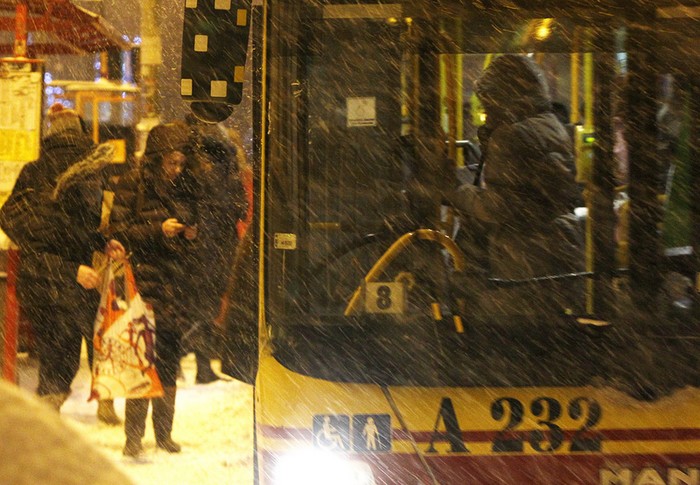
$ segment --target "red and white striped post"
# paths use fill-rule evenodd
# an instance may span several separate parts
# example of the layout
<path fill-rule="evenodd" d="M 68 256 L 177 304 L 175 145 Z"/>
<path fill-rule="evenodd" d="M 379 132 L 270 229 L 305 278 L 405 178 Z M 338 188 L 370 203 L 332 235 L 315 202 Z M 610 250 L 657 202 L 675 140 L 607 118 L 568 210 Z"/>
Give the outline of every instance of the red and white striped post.
<path fill-rule="evenodd" d="M 27 28 L 28 12 L 28 5 L 23 1 L 19 1 L 16 6 L 15 23 L 15 36 L 13 53 L 14 57 L 27 57 L 27 46 L 28 32 Z"/>
<path fill-rule="evenodd" d="M 7 381 L 17 383 L 16 365 L 19 330 L 19 304 L 16 292 L 17 275 L 19 267 L 19 250 L 11 244 L 7 252 L 7 277 L 6 284 L 5 317 L 3 328 L 3 334 L 4 338 L 2 360 L 2 378 Z M 27 53 L 27 43 L 28 33 L 27 29 L 28 13 L 28 6 L 26 2 L 20 1 L 16 3 L 15 26 L 15 34 L 13 54 L 15 58 L 26 57 Z"/>
<path fill-rule="evenodd" d="M 19 304 L 16 291 L 17 276 L 19 268 L 19 250 L 14 247 L 10 247 L 7 252 L 7 273 L 4 330 L 4 340 L 2 362 L 2 379 L 13 383 L 17 383 L 16 365 L 19 328 Z"/>

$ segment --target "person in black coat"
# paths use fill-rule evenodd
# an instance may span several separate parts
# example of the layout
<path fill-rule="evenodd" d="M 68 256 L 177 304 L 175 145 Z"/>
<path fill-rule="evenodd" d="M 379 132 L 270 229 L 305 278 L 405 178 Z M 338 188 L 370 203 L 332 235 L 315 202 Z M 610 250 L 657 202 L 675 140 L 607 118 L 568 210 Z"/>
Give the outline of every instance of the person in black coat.
<path fill-rule="evenodd" d="M 176 122 L 155 126 L 148 135 L 144 157 L 140 166 L 122 176 L 117 186 L 111 216 L 111 232 L 122 241 L 132 254 L 131 259 L 139 291 L 145 302 L 153 306 L 156 322 L 156 368 L 164 388 L 164 397 L 153 399 L 153 423 L 157 446 L 171 453 L 179 452 L 181 448 L 171 437 L 174 416 L 177 375 L 181 353 L 181 339 L 190 319 L 188 305 L 195 283 L 190 273 L 188 258 L 194 257 L 198 235 L 198 208 L 200 192 L 190 145 L 190 130 L 185 124 Z M 124 455 L 135 457 L 144 453 L 141 441 L 144 435 L 149 399 L 127 399 L 125 428 L 126 436 Z"/>
<path fill-rule="evenodd" d="M 108 145 L 95 146 L 85 130 L 77 113 L 57 104 L 51 107 L 47 116 L 48 123 L 39 160 L 24 165 L 6 205 L 26 203 L 27 211 L 23 215 L 3 220 L 3 229 L 20 248 L 22 257 L 18 281 L 18 292 L 22 308 L 26 313 L 35 333 L 39 366 L 38 396 L 58 411 L 69 395 L 71 384 L 79 368 L 82 339 L 86 339 L 90 350 L 93 336 L 93 324 L 100 296 L 96 290 L 102 277 L 92 265 L 93 251 L 103 251 L 114 259 L 124 258 L 124 248 L 117 240 L 107 240 L 99 231 L 105 169 L 112 160 L 113 148 Z"/>
<path fill-rule="evenodd" d="M 200 216 L 199 233 L 196 255 L 192 260 L 192 275 L 199 281 L 191 307 L 195 311 L 188 334 L 197 364 L 196 383 L 210 383 L 218 378 L 211 368 L 211 360 L 217 353 L 214 338 L 214 321 L 220 311 L 230 271 L 238 244 L 237 222 L 245 217 L 247 206 L 245 192 L 240 176 L 237 158 L 239 148 L 215 125 L 206 125 L 188 120 L 192 130 L 194 148 L 198 158 L 199 176 L 203 189 L 199 209 Z"/>

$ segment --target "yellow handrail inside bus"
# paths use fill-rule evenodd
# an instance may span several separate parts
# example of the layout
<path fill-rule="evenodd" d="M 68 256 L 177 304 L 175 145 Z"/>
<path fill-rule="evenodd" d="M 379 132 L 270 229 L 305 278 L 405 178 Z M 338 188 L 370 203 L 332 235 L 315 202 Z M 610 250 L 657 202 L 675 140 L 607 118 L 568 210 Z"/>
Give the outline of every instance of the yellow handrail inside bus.
<path fill-rule="evenodd" d="M 451 238 L 438 231 L 430 229 L 420 229 L 403 235 L 393 243 L 381 257 L 377 261 L 364 278 L 362 284 L 357 287 L 350 300 L 344 312 L 344 316 L 350 316 L 354 312 L 362 294 L 364 284 L 374 281 L 396 257 L 405 248 L 415 239 L 427 240 L 436 242 L 450 253 L 455 269 L 460 272 L 464 271 L 466 267 L 466 261 L 464 255 Z"/>
<path fill-rule="evenodd" d="M 580 119 L 579 111 L 580 109 L 579 93 L 580 57 L 579 53 L 580 45 L 580 37 L 579 28 L 574 28 L 573 47 L 570 58 L 571 80 L 570 103 L 571 103 L 570 112 L 570 117 L 569 121 L 572 125 L 576 125 Z"/>
<path fill-rule="evenodd" d="M 593 55 L 590 51 L 583 54 L 584 97 L 584 131 L 592 132 L 594 124 L 593 114 L 594 92 L 594 72 Z M 595 257 L 593 239 L 593 222 L 592 211 L 589 210 L 586 220 L 585 245 L 585 257 L 586 271 L 595 272 L 594 261 Z M 586 283 L 585 305 L 587 313 L 594 314 L 594 296 L 595 288 L 593 279 L 588 279 Z M 585 203 L 590 206 L 589 200 Z M 595 163 L 594 159 L 591 163 Z"/>

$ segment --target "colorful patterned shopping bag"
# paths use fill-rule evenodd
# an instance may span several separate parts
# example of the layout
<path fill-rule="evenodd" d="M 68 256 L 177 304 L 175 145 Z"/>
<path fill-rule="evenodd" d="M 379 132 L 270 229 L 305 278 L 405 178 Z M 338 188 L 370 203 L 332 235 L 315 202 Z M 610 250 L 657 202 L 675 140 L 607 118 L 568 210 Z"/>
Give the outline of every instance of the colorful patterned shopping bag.
<path fill-rule="evenodd" d="M 110 262 L 107 266 L 100 304 L 94 324 L 94 353 L 92 373 L 92 385 L 90 399 L 111 399 L 116 397 L 137 398 L 147 398 L 163 396 L 163 389 L 155 367 L 155 319 L 152 307 L 143 301 L 138 291 L 132 269 L 127 260 L 123 264 Z"/>

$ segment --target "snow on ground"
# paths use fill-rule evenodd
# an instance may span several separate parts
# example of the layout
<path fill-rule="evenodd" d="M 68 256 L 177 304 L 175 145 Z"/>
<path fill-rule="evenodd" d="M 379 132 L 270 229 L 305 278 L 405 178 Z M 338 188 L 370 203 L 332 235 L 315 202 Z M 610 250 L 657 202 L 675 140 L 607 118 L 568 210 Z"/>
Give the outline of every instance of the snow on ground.
<path fill-rule="evenodd" d="M 178 381 L 173 439 L 182 445 L 183 451 L 178 454 L 170 454 L 156 449 L 149 412 L 144 445 L 146 449 L 146 461 L 138 464 L 121 456 L 125 439 L 123 426 L 109 426 L 99 422 L 96 417 L 97 402 L 87 402 L 90 388 L 90 374 L 85 357 L 78 375 L 73 383 L 72 394 L 60 411 L 65 422 L 74 427 L 100 450 L 133 480 L 135 485 L 219 485 L 223 484 L 248 485 L 253 483 L 253 393 L 252 386 L 233 380 L 222 380 L 207 384 L 194 384 L 196 365 L 192 353 L 182 360 L 184 378 Z M 20 387 L 32 393 L 36 388 L 36 363 L 23 354 L 18 361 Z M 124 399 L 116 399 L 115 404 L 117 414 L 124 419 Z M 215 360 L 214 370 L 219 369 Z"/>

